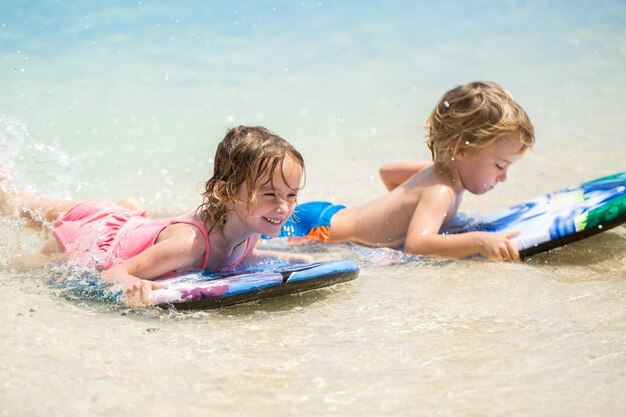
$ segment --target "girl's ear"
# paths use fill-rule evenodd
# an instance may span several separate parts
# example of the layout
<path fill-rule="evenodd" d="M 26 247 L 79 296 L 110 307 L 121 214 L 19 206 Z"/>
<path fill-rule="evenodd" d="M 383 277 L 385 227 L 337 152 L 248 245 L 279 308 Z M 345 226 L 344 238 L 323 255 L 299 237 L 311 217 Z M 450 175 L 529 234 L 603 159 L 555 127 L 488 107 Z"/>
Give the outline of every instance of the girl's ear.
<path fill-rule="evenodd" d="M 215 185 L 217 193 L 220 197 L 223 203 L 226 205 L 230 204 L 232 201 L 228 197 L 226 190 L 226 182 L 223 180 L 218 180 Z"/>

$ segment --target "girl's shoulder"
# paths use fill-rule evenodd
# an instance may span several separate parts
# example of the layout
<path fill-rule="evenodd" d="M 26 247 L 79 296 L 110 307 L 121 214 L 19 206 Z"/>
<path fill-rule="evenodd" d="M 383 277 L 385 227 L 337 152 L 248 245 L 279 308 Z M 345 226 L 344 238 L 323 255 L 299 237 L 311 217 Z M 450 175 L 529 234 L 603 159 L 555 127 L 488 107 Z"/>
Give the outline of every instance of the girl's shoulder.
<path fill-rule="evenodd" d="M 208 235 L 204 226 L 198 222 L 176 221 L 164 228 L 159 237 L 159 240 L 171 239 L 181 245 L 189 249 L 198 248 L 204 248 L 208 239 Z"/>

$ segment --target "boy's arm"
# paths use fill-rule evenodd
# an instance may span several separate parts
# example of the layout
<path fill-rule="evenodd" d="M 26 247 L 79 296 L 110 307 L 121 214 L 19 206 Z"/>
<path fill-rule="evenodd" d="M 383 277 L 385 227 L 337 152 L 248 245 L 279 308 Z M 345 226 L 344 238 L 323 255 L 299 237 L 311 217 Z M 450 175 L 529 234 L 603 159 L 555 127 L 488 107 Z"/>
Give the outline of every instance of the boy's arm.
<path fill-rule="evenodd" d="M 448 215 L 448 211 L 453 207 L 454 197 L 453 191 L 446 187 L 438 186 L 425 189 L 416 208 L 408 229 L 404 249 L 406 253 L 449 258 L 463 258 L 478 254 L 488 259 L 503 260 L 519 260 L 519 252 L 509 239 L 513 237 L 518 233 L 510 233 L 506 234 L 485 232 L 473 232 L 450 235 L 440 235 L 439 231 L 444 221 Z"/>
<path fill-rule="evenodd" d="M 396 161 L 383 165 L 379 170 L 380 177 L 388 191 L 392 190 L 403 183 L 416 173 L 432 165 L 432 162 L 426 161 Z"/>

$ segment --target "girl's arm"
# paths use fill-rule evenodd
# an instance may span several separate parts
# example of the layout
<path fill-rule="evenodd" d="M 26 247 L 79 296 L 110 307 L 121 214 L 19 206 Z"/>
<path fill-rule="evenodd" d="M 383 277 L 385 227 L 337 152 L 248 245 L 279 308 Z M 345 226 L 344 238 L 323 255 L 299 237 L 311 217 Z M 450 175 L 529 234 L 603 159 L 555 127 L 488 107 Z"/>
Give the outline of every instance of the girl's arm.
<path fill-rule="evenodd" d="M 479 254 L 488 259 L 501 260 L 519 260 L 519 252 L 509 239 L 517 235 L 519 233 L 507 233 L 473 232 L 450 235 L 440 235 L 439 231 L 454 204 L 454 192 L 448 188 L 447 192 L 442 192 L 441 186 L 425 189 L 416 208 L 408 229 L 404 249 L 406 253 L 449 258 L 463 258 Z"/>
<path fill-rule="evenodd" d="M 246 258 L 246 263 L 259 263 L 271 258 L 280 258 L 285 260 L 290 263 L 309 263 L 314 261 L 314 258 L 310 255 L 276 251 L 258 249 L 254 249 Z"/>
<path fill-rule="evenodd" d="M 432 162 L 424 161 L 397 161 L 386 164 L 379 169 L 380 177 L 388 191 L 392 190 L 403 183 L 416 173 L 432 165 Z"/>
<path fill-rule="evenodd" d="M 272 258 L 280 258 L 290 263 L 308 263 L 313 262 L 314 258 L 309 255 L 285 252 L 261 249 L 257 248 L 260 240 L 258 237 L 253 245 L 253 247 L 243 260 L 243 264 L 250 265 L 261 263 Z"/>
<path fill-rule="evenodd" d="M 185 231 L 181 231 L 159 242 L 137 255 L 102 272 L 103 281 L 120 284 L 125 287 L 125 295 L 129 304 L 137 306 L 146 306 L 152 304 L 151 294 L 154 289 L 163 288 L 164 285 L 151 281 L 169 271 L 200 267 L 194 263 L 204 254 L 205 248 L 204 237 L 192 225 Z"/>

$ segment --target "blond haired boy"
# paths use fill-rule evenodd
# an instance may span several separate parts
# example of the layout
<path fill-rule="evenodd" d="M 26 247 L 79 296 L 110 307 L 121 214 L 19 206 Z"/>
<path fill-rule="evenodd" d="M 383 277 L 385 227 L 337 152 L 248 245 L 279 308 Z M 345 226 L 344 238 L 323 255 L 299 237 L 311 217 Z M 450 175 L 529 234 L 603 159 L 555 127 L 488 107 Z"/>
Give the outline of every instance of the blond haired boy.
<path fill-rule="evenodd" d="M 476 231 L 452 235 L 440 234 L 441 229 L 457 214 L 465 190 L 478 195 L 488 192 L 497 184 L 506 180 L 508 170 L 534 143 L 534 129 L 525 111 L 501 85 L 488 81 L 476 81 L 448 90 L 439 101 L 427 120 L 428 130 L 427 144 L 432 154 L 432 161 L 406 161 L 390 163 L 380 168 L 380 176 L 389 193 L 367 203 L 350 208 L 325 202 L 312 202 L 299 205 L 291 219 L 283 227 L 279 236 L 301 236 L 308 240 L 317 240 L 327 242 L 351 242 L 374 247 L 402 248 L 406 253 L 451 258 L 462 258 L 479 254 L 488 259 L 507 260 L 519 260 L 518 250 L 509 240 L 516 235 Z"/>

